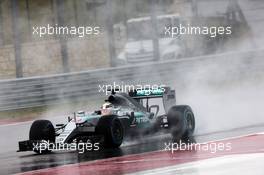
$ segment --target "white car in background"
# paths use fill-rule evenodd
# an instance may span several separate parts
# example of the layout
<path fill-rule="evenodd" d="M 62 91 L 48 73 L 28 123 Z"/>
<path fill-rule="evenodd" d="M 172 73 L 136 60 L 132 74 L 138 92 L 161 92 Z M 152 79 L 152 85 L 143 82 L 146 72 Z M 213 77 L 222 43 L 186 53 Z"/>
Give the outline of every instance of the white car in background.
<path fill-rule="evenodd" d="M 123 48 L 116 58 L 118 59 L 117 63 L 125 64 L 134 63 L 138 63 L 145 62 L 154 61 L 153 36 L 152 34 L 153 30 L 150 17 L 143 17 L 141 18 L 135 18 L 127 20 L 127 28 L 123 27 L 123 29 L 126 29 L 126 42 Z M 185 56 L 186 50 L 185 45 L 180 36 L 173 38 L 165 35 L 165 26 L 178 26 L 180 22 L 179 15 L 172 14 L 174 15 L 162 15 L 157 17 L 158 30 L 158 34 L 159 50 L 160 60 L 167 60 L 181 58 Z"/>

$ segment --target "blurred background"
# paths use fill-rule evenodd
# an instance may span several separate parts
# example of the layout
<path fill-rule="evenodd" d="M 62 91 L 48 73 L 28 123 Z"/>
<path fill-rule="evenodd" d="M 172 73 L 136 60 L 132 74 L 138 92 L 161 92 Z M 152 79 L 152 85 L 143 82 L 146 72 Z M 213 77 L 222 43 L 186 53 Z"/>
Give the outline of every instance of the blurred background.
<path fill-rule="evenodd" d="M 0 79 L 8 79 L 56 74 L 70 72 L 75 72 L 103 68 L 113 67 L 137 63 L 168 60 L 233 51 L 249 49 L 254 49 L 261 46 L 263 37 L 262 30 L 264 23 L 264 2 L 260 0 L 142 0 L 45 0 L 0 0 Z M 173 42 L 163 35 L 165 25 L 177 26 L 181 23 L 196 26 L 232 26 L 232 35 L 219 35 L 214 38 L 204 35 L 186 35 L 175 38 Z M 41 37 L 32 34 L 34 26 L 47 26 L 47 24 L 53 26 L 57 25 L 62 26 L 100 26 L 101 35 L 87 35 L 82 38 L 75 36 L 68 36 L 48 35 Z"/>

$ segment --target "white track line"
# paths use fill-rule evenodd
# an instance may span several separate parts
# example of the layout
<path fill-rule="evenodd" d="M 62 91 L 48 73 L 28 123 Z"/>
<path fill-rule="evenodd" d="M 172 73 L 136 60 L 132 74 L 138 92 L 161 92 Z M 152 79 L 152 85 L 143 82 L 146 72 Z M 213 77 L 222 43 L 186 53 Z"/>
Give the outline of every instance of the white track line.
<path fill-rule="evenodd" d="M 159 168 L 155 168 L 151 170 L 147 170 L 133 173 L 129 173 L 128 175 L 155 175 L 164 174 L 162 175 L 169 174 L 177 174 L 177 172 L 181 174 L 195 174 L 197 173 L 191 171 L 192 169 L 196 170 L 198 169 L 201 174 L 203 174 L 202 172 L 207 170 L 215 170 L 217 165 L 218 166 L 225 166 L 228 164 L 235 164 L 248 161 L 257 161 L 255 160 L 263 161 L 264 159 L 264 154 L 262 153 L 253 153 L 255 154 L 250 154 L 230 155 L 223 156 L 221 157 L 213 158 L 191 162 L 175 165 Z M 203 173 L 206 174 L 206 172 Z"/>

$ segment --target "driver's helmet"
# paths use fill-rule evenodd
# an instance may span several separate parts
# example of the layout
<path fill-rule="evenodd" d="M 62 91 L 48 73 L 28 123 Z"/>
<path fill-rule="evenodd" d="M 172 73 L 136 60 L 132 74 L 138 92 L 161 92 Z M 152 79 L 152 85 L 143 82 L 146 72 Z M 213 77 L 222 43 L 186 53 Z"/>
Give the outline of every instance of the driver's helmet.
<path fill-rule="evenodd" d="M 108 102 L 107 102 L 103 104 L 101 108 L 101 114 L 104 115 L 111 115 L 113 111 L 114 106 L 113 105 L 112 103 Z"/>

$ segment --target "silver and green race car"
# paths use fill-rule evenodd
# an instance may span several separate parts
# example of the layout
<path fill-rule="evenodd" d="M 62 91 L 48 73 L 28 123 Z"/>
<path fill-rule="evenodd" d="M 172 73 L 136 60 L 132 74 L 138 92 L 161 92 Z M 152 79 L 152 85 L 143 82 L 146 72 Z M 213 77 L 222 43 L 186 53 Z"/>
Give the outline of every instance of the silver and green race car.
<path fill-rule="evenodd" d="M 19 151 L 34 151 L 38 153 L 45 153 L 50 152 L 49 147 L 41 148 L 35 145 L 42 145 L 39 143 L 53 143 L 53 145 L 62 145 L 76 143 L 100 143 L 101 147 L 116 148 L 120 146 L 126 138 L 135 138 L 135 136 L 144 135 L 150 135 L 159 132 L 170 132 L 175 140 L 187 141 L 191 138 L 195 127 L 195 119 L 191 107 L 184 105 L 176 105 L 175 90 L 172 90 L 168 87 L 160 89 L 136 90 L 125 93 L 117 93 L 113 91 L 100 109 L 90 113 L 82 111 L 75 113 L 72 117 L 68 117 L 68 122 L 65 124 L 57 124 L 55 128 L 49 120 L 37 120 L 32 123 L 29 134 L 29 140 L 19 142 Z"/>

